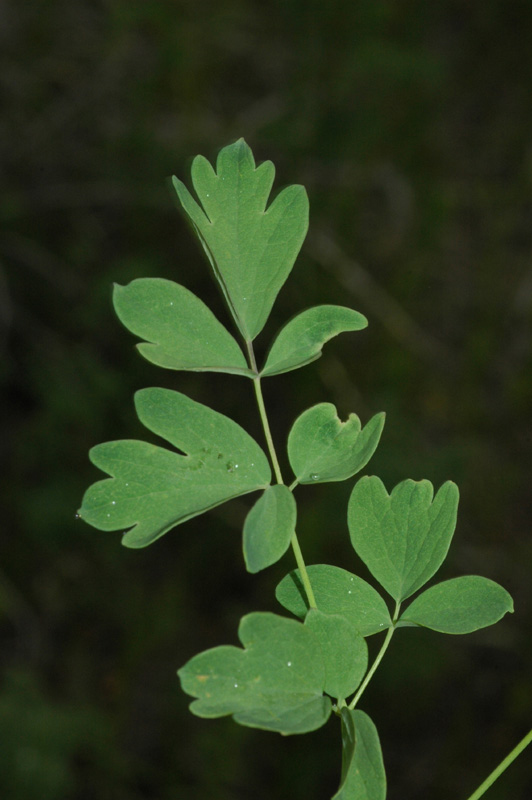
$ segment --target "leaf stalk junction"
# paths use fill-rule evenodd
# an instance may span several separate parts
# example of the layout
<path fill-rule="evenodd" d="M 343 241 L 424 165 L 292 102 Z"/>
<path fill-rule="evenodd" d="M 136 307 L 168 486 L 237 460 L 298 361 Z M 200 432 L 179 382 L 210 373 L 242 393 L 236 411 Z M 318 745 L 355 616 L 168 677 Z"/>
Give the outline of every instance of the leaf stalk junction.
<path fill-rule="evenodd" d="M 248 355 L 250 367 L 255 374 L 253 379 L 254 389 L 260 417 L 265 437 L 275 476 L 278 484 L 284 485 L 284 481 L 282 475 L 270 427 L 265 405 L 261 384 L 261 379 L 257 367 L 252 341 L 246 341 L 246 347 Z M 306 567 L 296 531 L 294 529 L 291 539 L 291 545 L 306 593 L 310 608 L 316 609 L 317 605 Z M 295 482 L 289 489 L 292 491 Z"/>

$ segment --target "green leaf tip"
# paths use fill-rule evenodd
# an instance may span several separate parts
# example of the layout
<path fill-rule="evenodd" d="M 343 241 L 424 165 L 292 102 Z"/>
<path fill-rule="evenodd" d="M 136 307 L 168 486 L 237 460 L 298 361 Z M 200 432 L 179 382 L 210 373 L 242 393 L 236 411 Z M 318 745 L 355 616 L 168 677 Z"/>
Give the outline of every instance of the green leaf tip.
<path fill-rule="evenodd" d="M 267 488 L 247 515 L 243 531 L 243 548 L 246 567 L 249 572 L 255 573 L 277 562 L 284 554 L 288 548 L 295 530 L 297 513 L 295 500 L 293 495 L 285 485 L 275 485 Z"/>
<path fill-rule="evenodd" d="M 295 185 L 283 189 L 266 209 L 275 174 L 274 165 L 268 160 L 257 167 L 251 150 L 242 138 L 222 149 L 218 155 L 215 171 L 207 159 L 198 155 L 193 162 L 190 175 L 199 203 L 180 180 L 174 177 L 173 184 L 182 207 L 199 238 L 237 326 L 246 341 L 252 341 L 264 327 L 276 297 L 292 268 L 308 229 L 308 199 L 303 186 Z"/>
<path fill-rule="evenodd" d="M 290 463 L 298 482 L 303 484 L 339 481 L 350 478 L 367 464 L 377 447 L 385 423 L 385 413 L 380 413 L 371 418 L 363 429 L 357 414 L 350 414 L 346 423 L 340 420 L 334 405 L 330 403 L 321 403 L 304 411 L 295 421 L 288 436 L 288 454 Z"/>
<path fill-rule="evenodd" d="M 357 709 L 353 711 L 343 707 L 341 714 L 342 718 L 342 775 L 339 789 L 331 800 L 386 800 L 387 786 L 383 758 L 377 729 L 368 715 Z"/>
<path fill-rule="evenodd" d="M 389 495 L 382 481 L 376 476 L 366 476 L 359 480 L 353 489 L 348 506 L 348 524 L 353 547 L 375 578 L 398 603 L 404 600 L 426 583 L 440 567 L 447 554 L 455 528 L 459 495 L 457 486 L 451 480 L 444 483 L 435 496 L 432 484 L 428 480 L 416 481 L 408 479 L 398 484 Z"/>
<path fill-rule="evenodd" d="M 113 302 L 117 315 L 125 327 L 145 341 L 136 347 L 147 360 L 161 367 L 177 370 L 212 371 L 244 375 L 251 377 L 255 374 L 249 369 L 244 355 L 238 343 L 202 301 L 186 288 L 169 280 L 156 278 L 135 279 L 126 286 L 114 285 Z"/>
<path fill-rule="evenodd" d="M 197 716 L 210 718 L 233 715 L 235 721 L 243 725 L 275 731 L 285 735 L 303 733 L 314 730 L 325 724 L 331 712 L 331 700 L 323 694 L 326 678 L 320 644 L 315 635 L 301 623 L 267 612 L 256 612 L 243 617 L 239 627 L 238 635 L 244 649 L 232 646 L 215 647 L 194 657 L 178 671 L 183 690 L 197 699 L 189 707 Z"/>
<path fill-rule="evenodd" d="M 513 613 L 514 609 L 512 597 L 505 589 L 495 582 L 480 576 L 463 576 L 439 583 L 426 590 L 414 600 L 402 614 L 399 621 L 424 627 L 443 633 L 454 634 L 465 634 L 495 624 L 507 613 Z"/>
<path fill-rule="evenodd" d="M 265 454 L 256 442 L 233 420 L 175 391 L 157 388 L 139 390 L 135 395 L 135 405 L 140 421 L 150 430 L 187 455 L 141 441 L 124 439 L 95 446 L 90 452 L 91 461 L 112 477 L 93 484 L 85 493 L 80 511 L 81 517 L 96 528 L 107 531 L 132 528 L 124 534 L 122 542 L 125 546 L 137 548 L 147 546 L 175 526 L 232 498 L 267 487 L 271 478 L 271 471 Z"/>
<path fill-rule="evenodd" d="M 304 366 L 320 357 L 323 345 L 339 333 L 362 330 L 368 323 L 364 316 L 349 308 L 331 305 L 323 305 L 308 309 L 300 313 L 285 325 L 274 340 L 261 375 L 268 376 L 280 374 Z"/>

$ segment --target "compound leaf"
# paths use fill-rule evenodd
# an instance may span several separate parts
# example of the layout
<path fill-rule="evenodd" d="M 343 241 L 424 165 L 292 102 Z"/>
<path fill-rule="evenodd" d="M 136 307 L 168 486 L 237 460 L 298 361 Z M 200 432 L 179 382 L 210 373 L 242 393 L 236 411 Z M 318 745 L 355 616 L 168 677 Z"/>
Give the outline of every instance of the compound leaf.
<path fill-rule="evenodd" d="M 327 614 L 343 616 L 362 636 L 368 636 L 382 631 L 390 627 L 392 623 L 388 609 L 383 599 L 373 587 L 361 578 L 341 568 L 331 565 L 320 564 L 307 566 L 308 575 L 319 610 Z M 299 570 L 294 570 L 284 577 L 276 589 L 276 598 L 281 605 L 299 618 L 304 619 L 309 610 L 308 601 L 300 576 Z"/>
<path fill-rule="evenodd" d="M 85 493 L 79 515 L 97 529 L 108 531 L 132 527 L 124 535 L 122 542 L 125 546 L 137 548 L 147 546 L 176 525 L 230 499 L 267 486 L 272 475 L 265 454 L 256 442 L 233 420 L 177 392 L 160 388 L 149 388 L 138 391 L 135 395 L 136 414 L 145 426 L 188 455 L 183 455 L 142 441 L 124 440 L 100 444 L 90 451 L 91 462 L 113 477 L 93 484 Z"/>
<path fill-rule="evenodd" d="M 381 748 L 376 727 L 368 715 L 359 710 L 352 711 L 344 707 L 341 712 L 342 718 L 342 776 L 339 790 L 331 800 L 386 800 L 386 778 Z"/>
<path fill-rule="evenodd" d="M 341 422 L 334 405 L 330 403 L 321 403 L 304 411 L 294 422 L 288 438 L 288 454 L 291 466 L 298 482 L 302 484 L 340 481 L 349 478 L 365 466 L 373 454 L 378 444 L 385 421 L 385 413 L 380 413 L 372 417 L 362 430 L 360 419 L 356 414 L 350 414 L 347 422 Z"/>
<path fill-rule="evenodd" d="M 268 487 L 247 515 L 244 526 L 243 535 L 243 548 L 247 571 L 255 573 L 277 562 L 284 554 L 288 548 L 295 529 L 297 512 L 294 496 L 285 485 L 276 485 Z"/>
<path fill-rule="evenodd" d="M 270 613 L 252 613 L 242 618 L 237 635 L 245 649 L 229 646 L 215 647 L 192 658 L 178 673 L 184 691 L 197 699 L 189 707 L 196 716 L 213 718 L 232 714 L 235 720 L 243 725 L 275 731 L 288 735 L 314 730 L 326 723 L 331 711 L 330 699 L 324 696 L 325 672 L 320 645 L 315 635 L 301 623 Z"/>
<path fill-rule="evenodd" d="M 305 624 L 316 636 L 321 645 L 326 675 L 324 687 L 325 692 L 335 698 L 344 699 L 355 691 L 361 682 L 367 669 L 368 657 L 368 650 L 365 640 L 344 616 L 327 614 L 312 608 L 305 619 Z"/>
<path fill-rule="evenodd" d="M 204 157 L 198 156 L 194 159 L 191 172 L 193 185 L 200 203 L 195 200 L 183 183 L 174 177 L 173 183 L 182 207 L 190 219 L 199 237 L 237 325 L 246 341 L 251 341 L 262 330 L 277 295 L 289 274 L 306 235 L 308 227 L 308 200 L 304 187 L 296 185 L 285 188 L 266 209 L 276 170 L 269 160 L 256 167 L 252 152 L 244 140 L 240 140 L 221 150 L 217 158 L 216 171 Z"/>
<path fill-rule="evenodd" d="M 114 307 L 120 320 L 130 331 L 147 341 L 137 345 L 138 350 L 146 359 L 159 366 L 177 370 L 214 371 L 253 376 L 253 372 L 248 367 L 242 351 L 237 342 L 201 300 L 183 286 L 168 280 L 155 278 L 135 279 L 126 286 L 115 285 L 113 296 Z"/>
<path fill-rule="evenodd" d="M 407 598 L 428 581 L 440 567 L 447 554 L 455 528 L 459 495 L 457 486 L 450 481 L 444 483 L 433 499 L 434 490 L 432 484 L 426 480 L 417 482 L 409 479 L 398 484 L 389 496 L 380 478 L 365 476 L 355 485 L 350 498 L 348 508 L 348 524 L 353 547 L 374 576 L 394 599 L 399 602 Z"/>
<path fill-rule="evenodd" d="M 282 328 L 273 343 L 261 374 L 265 376 L 275 375 L 301 367 L 319 358 L 322 352 L 323 345 L 335 336 L 343 332 L 360 330 L 368 326 L 367 320 L 364 316 L 353 310 L 345 307 L 330 305 L 322 305 L 305 310 L 290 321 Z"/>
<path fill-rule="evenodd" d="M 418 596 L 401 615 L 399 624 L 404 623 L 414 624 L 444 633 L 453 634 L 466 634 L 496 623 L 508 612 L 513 613 L 513 602 L 509 593 L 498 584 L 486 578 L 478 576 L 464 576 L 442 582 L 431 587 Z"/>

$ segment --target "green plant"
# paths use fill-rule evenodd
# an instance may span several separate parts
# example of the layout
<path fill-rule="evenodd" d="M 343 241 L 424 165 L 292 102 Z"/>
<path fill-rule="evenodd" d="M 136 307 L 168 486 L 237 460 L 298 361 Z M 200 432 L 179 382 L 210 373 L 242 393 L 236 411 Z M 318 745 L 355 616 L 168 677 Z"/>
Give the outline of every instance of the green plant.
<path fill-rule="evenodd" d="M 261 493 L 245 519 L 242 548 L 247 569 L 253 574 L 277 562 L 291 546 L 298 566 L 277 585 L 276 599 L 293 617 L 261 612 L 243 616 L 238 633 L 242 646 L 218 646 L 194 657 L 178 671 L 183 690 L 194 698 L 190 710 L 202 718 L 230 715 L 240 724 L 287 734 L 305 733 L 323 726 L 333 711 L 341 720 L 342 762 L 340 786 L 333 800 L 383 800 L 387 791 L 377 727 L 357 706 L 398 628 L 417 625 L 448 634 L 467 633 L 492 624 L 514 608 L 511 597 L 500 585 L 480 576 L 464 576 L 433 585 L 402 606 L 435 575 L 447 555 L 456 524 L 458 488 L 449 480 L 435 494 L 430 481 L 404 480 L 389 493 L 379 478 L 366 475 L 355 484 L 348 503 L 347 520 L 352 546 L 393 604 L 391 613 L 382 594 L 357 575 L 328 564 L 306 566 L 296 531 L 297 510 L 294 491 L 299 485 L 348 480 L 367 464 L 379 443 L 385 414 L 376 414 L 364 427 L 355 413 L 342 423 L 333 404 L 323 402 L 306 410 L 295 420 L 288 437 L 288 458 L 294 477 L 288 486 L 282 476 L 262 394 L 261 380 L 305 366 L 320 356 L 324 344 L 338 333 L 363 329 L 367 319 L 349 308 L 325 305 L 305 310 L 285 325 L 275 338 L 262 369 L 257 367 L 253 342 L 264 326 L 277 295 L 290 272 L 308 230 L 308 200 L 303 186 L 289 186 L 266 208 L 275 172 L 270 161 L 256 167 L 250 148 L 241 140 L 221 150 L 215 171 L 206 159 L 198 155 L 191 168 L 196 200 L 181 181 L 173 179 L 178 198 L 204 250 L 244 345 L 244 350 L 199 298 L 182 286 L 163 279 L 139 279 L 114 289 L 114 307 L 124 325 L 143 340 L 138 349 L 149 361 L 168 369 L 223 372 L 252 380 L 268 453 L 236 422 L 178 392 L 159 388 L 142 389 L 134 397 L 140 422 L 181 452 L 134 440 L 108 442 L 91 449 L 91 461 L 111 477 L 89 487 L 78 515 L 96 528 L 107 531 L 125 529 L 123 545 L 144 548 L 177 525 L 232 498 L 256 491 Z M 366 637 L 385 633 L 381 648 L 369 669 Z M 476 800 L 487 789 L 492 777 L 471 796 Z M 530 742 L 530 733 L 515 751 Z"/>

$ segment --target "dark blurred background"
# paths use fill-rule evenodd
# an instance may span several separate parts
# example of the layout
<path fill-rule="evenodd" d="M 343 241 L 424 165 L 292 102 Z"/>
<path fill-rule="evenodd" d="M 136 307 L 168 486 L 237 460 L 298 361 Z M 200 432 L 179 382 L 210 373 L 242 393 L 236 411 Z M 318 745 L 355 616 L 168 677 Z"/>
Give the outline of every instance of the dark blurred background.
<path fill-rule="evenodd" d="M 379 727 L 389 778 L 389 800 L 465 799 L 531 726 L 532 413 L 532 6 L 523 0 L 361 0 L 354 2 L 207 0 L 63 0 L 23 2 L 0 3 L 1 164 L 0 317 L 3 470 L 0 581 L 1 680 L 0 687 L 0 796 L 8 800 L 252 800 L 329 798 L 337 788 L 341 737 L 335 720 L 315 734 L 289 738 L 239 727 L 229 719 L 206 721 L 192 717 L 174 671 L 196 652 L 221 643 L 235 643 L 239 617 L 251 610 L 278 610 L 272 590 L 293 564 L 291 556 L 255 577 L 246 574 L 241 553 L 240 526 L 253 498 L 244 498 L 181 526 L 144 551 L 122 549 L 119 534 L 103 534 L 73 519 L 84 489 L 101 475 L 88 462 L 87 449 L 105 439 L 145 437 L 133 410 L 132 391 L 149 384 L 175 387 L 233 417 L 260 438 L 250 387 L 244 378 L 165 372 L 140 359 L 111 307 L 111 283 L 157 275 L 183 282 L 229 322 L 200 251 L 176 209 L 165 179 L 174 172 L 187 181 L 191 157 L 200 152 L 212 159 L 221 147 L 244 135 L 259 160 L 274 160 L 278 186 L 303 182 L 311 199 L 311 232 L 257 347 L 263 353 L 276 329 L 298 310 L 324 301 L 349 305 L 369 316 L 369 329 L 333 340 L 317 364 L 266 382 L 265 392 L 278 442 L 301 410 L 324 399 L 336 403 L 341 414 L 388 412 L 381 446 L 368 468 L 391 486 L 406 477 L 456 481 L 462 490 L 459 522 L 451 553 L 438 578 L 478 572 L 500 582 L 513 594 L 517 612 L 494 627 L 465 638 L 402 630 L 361 704 Z M 344 509 L 353 481 L 298 489 L 300 537 L 308 563 L 325 561 L 366 574 L 349 546 Z M 490 800 L 532 798 L 531 758 L 526 753 L 490 792 Z"/>

